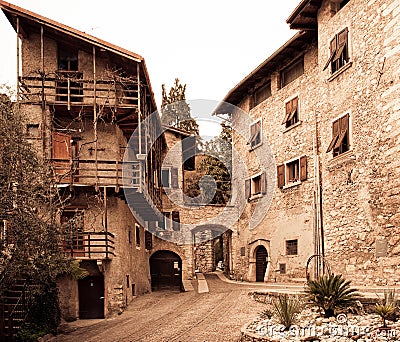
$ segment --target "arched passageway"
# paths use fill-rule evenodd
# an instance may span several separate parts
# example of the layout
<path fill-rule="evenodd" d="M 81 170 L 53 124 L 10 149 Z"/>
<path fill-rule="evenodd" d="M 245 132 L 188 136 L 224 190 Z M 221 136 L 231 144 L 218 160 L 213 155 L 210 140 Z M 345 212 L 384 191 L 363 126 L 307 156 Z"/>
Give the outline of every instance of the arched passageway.
<path fill-rule="evenodd" d="M 256 281 L 259 282 L 264 282 L 265 273 L 267 268 L 268 262 L 268 254 L 266 249 L 264 246 L 260 245 L 261 246 L 258 246 L 255 252 L 256 264 Z"/>
<path fill-rule="evenodd" d="M 182 276 L 182 261 L 180 257 L 175 253 L 170 251 L 165 250 L 161 250 L 154 253 L 150 258 L 151 286 L 153 291 L 160 290 L 181 290 Z"/>

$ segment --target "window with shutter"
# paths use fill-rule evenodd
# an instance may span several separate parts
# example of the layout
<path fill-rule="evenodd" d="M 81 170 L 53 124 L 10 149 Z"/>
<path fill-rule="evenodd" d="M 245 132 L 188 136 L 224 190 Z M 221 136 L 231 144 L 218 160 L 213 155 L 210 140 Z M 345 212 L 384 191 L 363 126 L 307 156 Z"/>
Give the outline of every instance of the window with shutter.
<path fill-rule="evenodd" d="M 307 180 L 307 158 L 308 157 L 304 156 L 300 158 L 300 181 L 304 181 Z"/>
<path fill-rule="evenodd" d="M 260 145 L 262 141 L 261 136 L 261 130 L 262 126 L 261 123 L 261 119 L 257 120 L 257 121 L 250 125 L 250 138 L 249 143 L 252 149 Z"/>
<path fill-rule="evenodd" d="M 331 71 L 333 74 L 349 62 L 348 39 L 348 28 L 346 28 L 340 32 L 331 40 L 330 47 L 330 56 L 323 69 L 324 71 L 331 64 Z"/>
<path fill-rule="evenodd" d="M 248 201 L 250 199 L 251 195 L 250 182 L 252 181 L 249 179 L 247 180 L 245 180 L 245 197 Z"/>
<path fill-rule="evenodd" d="M 277 178 L 278 187 L 281 188 L 285 185 L 285 165 L 283 164 L 277 166 Z"/>
<path fill-rule="evenodd" d="M 151 250 L 152 248 L 152 234 L 148 231 L 146 229 L 145 234 L 145 249 L 147 250 Z"/>
<path fill-rule="evenodd" d="M 161 177 L 162 187 L 167 188 L 171 187 L 170 186 L 170 170 L 168 169 L 162 169 L 161 172 Z"/>
<path fill-rule="evenodd" d="M 298 122 L 299 122 L 298 103 L 298 97 L 295 97 L 295 98 L 287 102 L 285 106 L 286 114 L 285 112 L 285 117 L 282 123 L 283 124 L 285 124 L 286 128 L 287 128 L 293 125 Z"/>
<path fill-rule="evenodd" d="M 281 71 L 281 88 L 282 88 L 290 83 L 299 77 L 304 74 L 304 56 L 302 56 L 302 57 Z"/>
<path fill-rule="evenodd" d="M 332 125 L 332 139 L 328 147 L 327 152 L 333 151 L 333 157 L 337 156 L 349 150 L 349 114 L 347 114 L 342 117 L 334 121 Z"/>
<path fill-rule="evenodd" d="M 180 215 L 179 211 L 172 211 L 173 230 L 175 231 L 179 231 L 180 229 Z"/>
<path fill-rule="evenodd" d="M 249 200 L 253 198 L 253 196 L 266 194 L 266 187 L 267 183 L 266 176 L 265 172 L 262 173 L 254 176 L 247 180 L 245 180 L 245 196 L 247 200 Z"/>
<path fill-rule="evenodd" d="M 140 247 L 140 226 L 136 225 L 135 234 L 136 246 L 139 247 Z"/>

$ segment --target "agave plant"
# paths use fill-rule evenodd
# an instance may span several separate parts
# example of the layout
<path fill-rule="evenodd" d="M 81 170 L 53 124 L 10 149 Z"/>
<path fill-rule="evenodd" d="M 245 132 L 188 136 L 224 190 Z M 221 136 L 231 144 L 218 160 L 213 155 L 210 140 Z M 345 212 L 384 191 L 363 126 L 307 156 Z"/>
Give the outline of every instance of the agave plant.
<path fill-rule="evenodd" d="M 285 329 L 289 329 L 294 322 L 298 313 L 301 311 L 301 307 L 300 302 L 298 298 L 293 296 L 289 296 L 286 294 L 280 294 L 272 303 L 274 308 L 274 312 L 278 318 L 279 322 L 285 326 Z"/>
<path fill-rule="evenodd" d="M 351 281 L 346 281 L 342 275 L 337 275 L 332 274 L 328 275 L 322 276 L 314 280 L 310 280 L 305 289 L 306 298 L 309 303 L 317 306 L 324 311 L 324 316 L 326 319 L 335 315 L 335 310 L 339 308 L 343 308 L 351 306 L 358 300 L 360 296 L 355 289 L 350 288 Z"/>
<path fill-rule="evenodd" d="M 395 310 L 397 303 L 397 297 L 394 289 L 390 289 L 392 290 L 385 290 L 384 293 L 384 297 L 381 303 L 377 303 L 375 307 L 375 313 L 376 313 L 382 318 L 383 322 L 383 328 L 387 328 L 387 325 L 386 320 L 390 318 L 393 314 Z"/>

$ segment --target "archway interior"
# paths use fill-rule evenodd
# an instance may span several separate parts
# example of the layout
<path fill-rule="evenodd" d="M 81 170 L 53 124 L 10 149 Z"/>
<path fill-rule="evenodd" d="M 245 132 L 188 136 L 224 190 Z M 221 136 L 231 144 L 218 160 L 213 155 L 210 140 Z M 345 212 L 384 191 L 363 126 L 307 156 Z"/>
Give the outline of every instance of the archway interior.
<path fill-rule="evenodd" d="M 180 257 L 175 253 L 167 250 L 163 250 L 155 252 L 150 258 L 150 263 L 151 283 L 152 291 L 163 290 L 169 290 L 180 291 L 182 282 L 182 261 Z"/>

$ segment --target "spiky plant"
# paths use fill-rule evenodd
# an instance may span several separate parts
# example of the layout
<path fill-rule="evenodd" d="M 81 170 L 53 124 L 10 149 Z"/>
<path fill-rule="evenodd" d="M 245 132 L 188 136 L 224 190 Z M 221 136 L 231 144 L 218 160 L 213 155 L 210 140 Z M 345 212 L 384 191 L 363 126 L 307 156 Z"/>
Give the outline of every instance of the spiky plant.
<path fill-rule="evenodd" d="M 336 309 L 348 307 L 354 305 L 355 301 L 359 299 L 360 296 L 355 289 L 350 288 L 351 281 L 346 281 L 342 275 L 336 275 L 332 274 L 319 277 L 315 280 L 310 280 L 305 288 L 306 299 L 309 303 L 317 306 L 324 311 L 324 317 L 327 318 L 334 316 Z"/>
<path fill-rule="evenodd" d="M 300 302 L 298 298 L 293 296 L 289 296 L 286 294 L 280 294 L 272 303 L 274 308 L 274 312 L 276 315 L 280 323 L 285 326 L 286 331 L 295 321 L 297 314 L 301 311 L 301 307 Z"/>
<path fill-rule="evenodd" d="M 384 293 L 384 297 L 381 303 L 377 303 L 375 307 L 375 313 L 376 313 L 382 318 L 383 322 L 383 327 L 387 329 L 387 325 L 386 320 L 390 318 L 393 314 L 395 310 L 397 303 L 397 297 L 394 289 L 389 289 L 391 290 L 385 290 Z"/>

